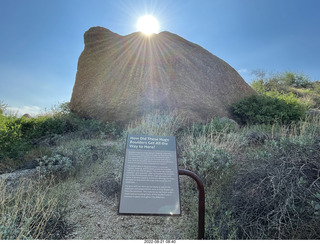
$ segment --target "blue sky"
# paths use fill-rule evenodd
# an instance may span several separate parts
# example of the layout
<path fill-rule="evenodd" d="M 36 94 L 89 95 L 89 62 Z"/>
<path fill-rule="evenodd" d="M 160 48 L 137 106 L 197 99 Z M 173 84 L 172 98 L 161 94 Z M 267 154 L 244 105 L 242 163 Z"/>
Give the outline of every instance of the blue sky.
<path fill-rule="evenodd" d="M 4 0 L 0 0 L 0 101 L 7 104 L 11 111 L 17 111 L 21 114 L 27 112 L 33 115 L 45 109 L 49 109 L 58 104 L 70 100 L 75 79 L 78 59 L 84 47 L 83 40 L 83 33 L 93 26 L 102 26 L 121 35 L 127 35 L 136 31 L 136 23 L 139 17 L 148 14 L 154 15 L 160 23 L 160 31 L 169 31 L 201 46 L 228 63 L 237 70 L 246 81 L 250 82 L 252 78 L 251 72 L 257 69 L 275 73 L 289 71 L 307 74 L 313 80 L 320 80 L 320 1 L 316 0 L 148 0 Z"/>

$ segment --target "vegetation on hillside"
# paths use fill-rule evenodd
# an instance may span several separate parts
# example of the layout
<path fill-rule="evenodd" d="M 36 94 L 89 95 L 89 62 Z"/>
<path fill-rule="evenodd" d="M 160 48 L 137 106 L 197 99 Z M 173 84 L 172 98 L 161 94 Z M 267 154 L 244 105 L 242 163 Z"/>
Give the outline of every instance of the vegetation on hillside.
<path fill-rule="evenodd" d="M 70 224 L 65 217 L 72 211 L 76 211 L 75 196 L 81 194 L 75 185 L 80 182 L 88 190 L 99 189 L 106 198 L 119 193 L 122 165 L 122 161 L 115 159 L 124 157 L 125 140 L 127 133 L 176 136 L 179 168 L 189 169 L 199 175 L 204 182 L 206 195 L 206 216 L 205 239 L 320 239 L 320 117 L 307 115 L 307 110 L 311 108 L 319 109 L 320 90 L 318 82 L 311 82 L 308 76 L 287 72 L 268 77 L 261 73 L 251 86 L 257 91 L 257 95 L 243 100 L 230 107 L 239 125 L 232 120 L 215 118 L 205 124 L 196 124 L 185 126 L 184 119 L 177 114 L 169 114 L 157 112 L 147 115 L 123 128 L 119 128 L 113 124 L 79 118 L 68 110 L 68 105 L 64 104 L 53 113 L 35 118 L 21 118 L 3 115 L 6 105 L 0 102 L 0 173 L 8 172 L 21 168 L 36 167 L 38 177 L 32 182 L 21 182 L 14 193 L 2 180 L 0 184 L 0 239 L 65 239 Z M 187 217 L 190 221 L 181 220 L 176 227 L 183 226 L 183 230 L 180 234 L 180 239 L 195 239 L 197 235 L 197 188 L 193 181 L 180 177 L 182 215 Z"/>
<path fill-rule="evenodd" d="M 269 124 L 276 123 L 289 124 L 305 118 L 306 112 L 310 109 L 320 109 L 320 82 L 311 82 L 309 77 L 305 75 L 289 72 L 285 72 L 268 76 L 262 71 L 255 71 L 257 78 L 252 83 L 252 87 L 256 90 L 257 94 L 246 98 L 232 105 L 230 109 L 237 122 L 243 125 L 246 124 Z"/>
<path fill-rule="evenodd" d="M 82 119 L 69 112 L 68 104 L 64 103 L 50 113 L 33 118 L 28 118 L 24 117 L 18 118 L 15 116 L 6 116 L 0 113 L 0 173 L 2 173 L 18 169 L 20 168 L 33 167 L 37 165 L 36 158 L 43 156 L 51 156 L 50 147 L 55 145 L 64 135 L 70 134 L 83 138 L 92 138 L 102 134 L 110 136 L 117 136 L 120 132 L 120 128 L 113 124 L 100 122 L 96 120 Z M 1 107 L 6 108 L 3 104 Z"/>

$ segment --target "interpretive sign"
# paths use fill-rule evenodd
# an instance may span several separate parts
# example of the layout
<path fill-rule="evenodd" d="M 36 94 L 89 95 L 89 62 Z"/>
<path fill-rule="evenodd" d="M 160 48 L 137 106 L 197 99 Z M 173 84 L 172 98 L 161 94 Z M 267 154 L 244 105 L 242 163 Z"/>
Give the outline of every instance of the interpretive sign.
<path fill-rule="evenodd" d="M 177 158 L 175 137 L 171 136 L 155 136 L 133 135 L 128 135 L 127 138 L 125 160 L 123 170 L 121 192 L 119 208 L 119 214 L 164 215 L 180 215 L 180 200 Z"/>

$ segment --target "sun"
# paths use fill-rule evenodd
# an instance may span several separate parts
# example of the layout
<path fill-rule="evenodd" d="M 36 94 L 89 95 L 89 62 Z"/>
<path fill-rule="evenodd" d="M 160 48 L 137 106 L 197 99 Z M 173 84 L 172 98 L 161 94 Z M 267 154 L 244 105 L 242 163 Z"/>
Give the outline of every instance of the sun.
<path fill-rule="evenodd" d="M 158 33 L 159 31 L 159 23 L 157 19 L 151 15 L 146 15 L 139 18 L 137 24 L 137 31 L 141 32 L 147 35 L 153 34 L 154 33 Z"/>

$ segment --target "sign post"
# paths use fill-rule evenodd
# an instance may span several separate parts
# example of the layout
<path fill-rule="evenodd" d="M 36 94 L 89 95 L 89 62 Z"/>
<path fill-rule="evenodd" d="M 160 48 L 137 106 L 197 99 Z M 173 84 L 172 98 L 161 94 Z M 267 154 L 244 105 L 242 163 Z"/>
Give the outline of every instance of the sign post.
<path fill-rule="evenodd" d="M 127 138 L 125 159 L 122 178 L 121 192 L 119 208 L 119 214 L 155 215 L 181 215 L 180 204 L 180 199 L 176 145 L 175 137 L 169 136 L 155 136 L 133 135 L 128 134 Z"/>
<path fill-rule="evenodd" d="M 203 238 L 204 240 L 205 226 L 205 194 L 204 187 L 202 181 L 199 176 L 192 172 L 188 170 L 183 169 L 179 169 L 179 175 L 186 175 L 190 177 L 196 181 L 198 188 L 199 193 L 198 212 L 198 239 L 202 240 Z"/>

